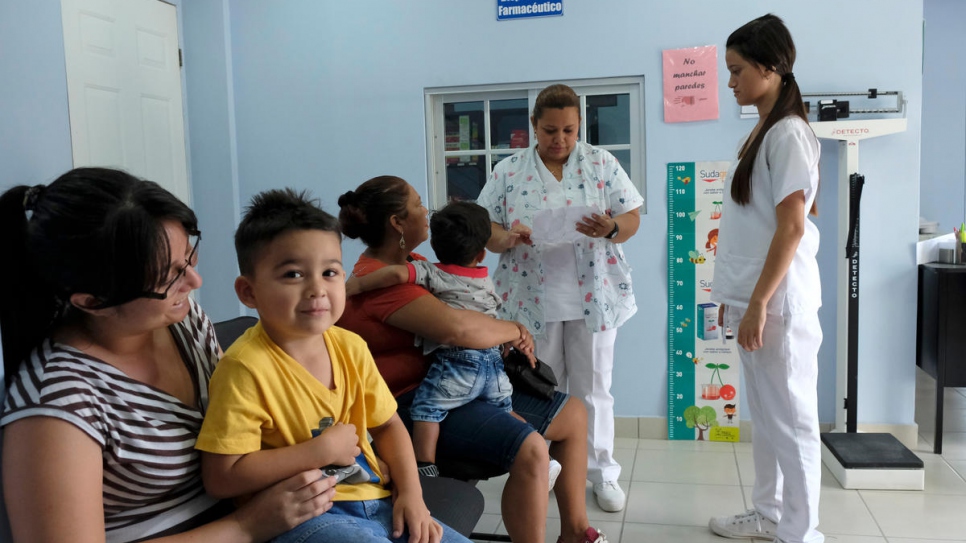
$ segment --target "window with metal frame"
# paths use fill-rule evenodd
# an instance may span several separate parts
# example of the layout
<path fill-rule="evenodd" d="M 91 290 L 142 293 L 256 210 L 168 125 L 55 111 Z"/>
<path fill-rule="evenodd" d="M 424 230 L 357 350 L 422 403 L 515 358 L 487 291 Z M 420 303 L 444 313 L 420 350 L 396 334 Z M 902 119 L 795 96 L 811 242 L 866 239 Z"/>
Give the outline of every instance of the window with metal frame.
<path fill-rule="evenodd" d="M 532 144 L 534 135 L 530 120 L 530 113 L 539 92 L 548 85 L 559 82 L 570 85 L 580 97 L 582 121 L 579 138 L 593 145 L 610 151 L 619 161 L 641 194 L 645 194 L 645 178 L 643 76 L 598 79 L 437 88 L 425 89 L 430 202 L 435 210 L 451 200 L 475 200 L 498 162 Z"/>

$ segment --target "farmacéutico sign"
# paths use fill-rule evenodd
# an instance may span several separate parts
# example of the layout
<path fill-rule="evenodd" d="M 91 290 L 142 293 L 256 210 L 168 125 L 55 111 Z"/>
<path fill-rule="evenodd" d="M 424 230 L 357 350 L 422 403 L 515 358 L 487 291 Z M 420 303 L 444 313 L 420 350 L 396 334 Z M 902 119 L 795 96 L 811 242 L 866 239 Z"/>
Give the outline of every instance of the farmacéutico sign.
<path fill-rule="evenodd" d="M 555 16 L 559 16 L 563 14 L 563 0 L 555 1 L 533 0 L 497 0 L 497 20 L 505 20 L 536 17 Z"/>

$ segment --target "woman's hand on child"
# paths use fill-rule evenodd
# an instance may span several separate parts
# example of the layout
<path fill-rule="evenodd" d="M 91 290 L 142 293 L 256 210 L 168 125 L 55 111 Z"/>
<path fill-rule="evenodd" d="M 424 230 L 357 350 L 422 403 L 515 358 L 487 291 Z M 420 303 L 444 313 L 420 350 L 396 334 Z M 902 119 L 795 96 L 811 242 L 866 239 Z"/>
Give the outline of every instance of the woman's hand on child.
<path fill-rule="evenodd" d="M 399 538 L 407 527 L 409 532 L 409 543 L 439 543 L 442 537 L 443 529 L 432 517 L 420 495 L 399 493 L 396 498 L 393 505 L 393 538 Z"/>
<path fill-rule="evenodd" d="M 352 465 L 357 457 L 361 452 L 355 425 L 342 423 L 336 423 L 313 439 L 313 443 L 317 444 L 315 449 L 318 454 L 320 467 L 331 464 L 345 466 Z"/>
<path fill-rule="evenodd" d="M 266 541 L 287 531 L 310 519 L 326 512 L 332 507 L 336 481 L 334 477 L 323 478 L 321 470 L 311 469 L 297 474 L 255 494 L 252 498 L 237 510 L 233 514 L 243 532 L 257 542 Z"/>

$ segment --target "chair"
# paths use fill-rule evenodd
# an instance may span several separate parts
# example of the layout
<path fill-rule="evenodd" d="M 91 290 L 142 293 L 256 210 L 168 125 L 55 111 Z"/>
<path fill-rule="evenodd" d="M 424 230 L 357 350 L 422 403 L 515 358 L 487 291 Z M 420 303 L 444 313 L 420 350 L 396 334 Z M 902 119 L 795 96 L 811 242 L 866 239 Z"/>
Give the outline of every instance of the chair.
<path fill-rule="evenodd" d="M 423 492 L 423 497 L 427 507 L 434 517 L 462 535 L 474 539 L 482 539 L 492 541 L 511 541 L 508 539 L 488 539 L 489 534 L 476 534 L 472 532 L 482 515 L 484 507 L 484 499 L 481 492 L 472 484 L 459 478 L 441 477 L 419 477 Z M 226 349 L 249 328 L 257 323 L 258 319 L 250 316 L 241 316 L 228 320 L 214 323 L 216 336 L 222 348 Z M 486 477 L 476 477 L 477 480 Z M 495 536 L 504 538 L 507 536 Z"/>
<path fill-rule="evenodd" d="M 475 486 L 479 481 L 503 475 L 506 471 L 494 464 L 449 458 L 437 457 L 437 466 L 440 471 L 441 479 L 446 478 L 453 480 L 458 480 L 464 484 L 473 485 L 474 490 L 479 493 Z M 467 536 L 471 541 L 513 542 L 509 535 L 473 532 Z M 481 504 L 480 516 L 482 513 L 482 503 Z M 431 512 L 435 510 L 430 507 Z M 479 495 L 482 501 L 482 494 Z"/>
<path fill-rule="evenodd" d="M 482 494 L 475 486 L 468 482 L 444 476 L 436 477 L 428 477 L 420 476 L 424 502 L 434 518 L 442 522 L 465 537 L 475 540 L 483 539 L 489 534 L 476 534 L 473 530 L 481 517 L 484 509 L 484 498 Z"/>
<path fill-rule="evenodd" d="M 217 339 L 222 349 L 225 350 L 239 337 L 249 328 L 255 325 L 258 321 L 257 317 L 247 316 L 240 316 L 235 318 L 214 323 L 214 326 Z"/>

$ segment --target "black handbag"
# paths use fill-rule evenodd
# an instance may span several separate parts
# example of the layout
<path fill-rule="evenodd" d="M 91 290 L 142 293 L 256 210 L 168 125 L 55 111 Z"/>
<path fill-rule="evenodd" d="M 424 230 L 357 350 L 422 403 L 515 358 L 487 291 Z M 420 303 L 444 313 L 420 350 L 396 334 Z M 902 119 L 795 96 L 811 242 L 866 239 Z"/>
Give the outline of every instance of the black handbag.
<path fill-rule="evenodd" d="M 505 371 L 514 389 L 547 400 L 552 400 L 558 383 L 553 370 L 546 364 L 538 360 L 535 368 L 531 367 L 527 356 L 512 348 L 504 359 Z"/>

